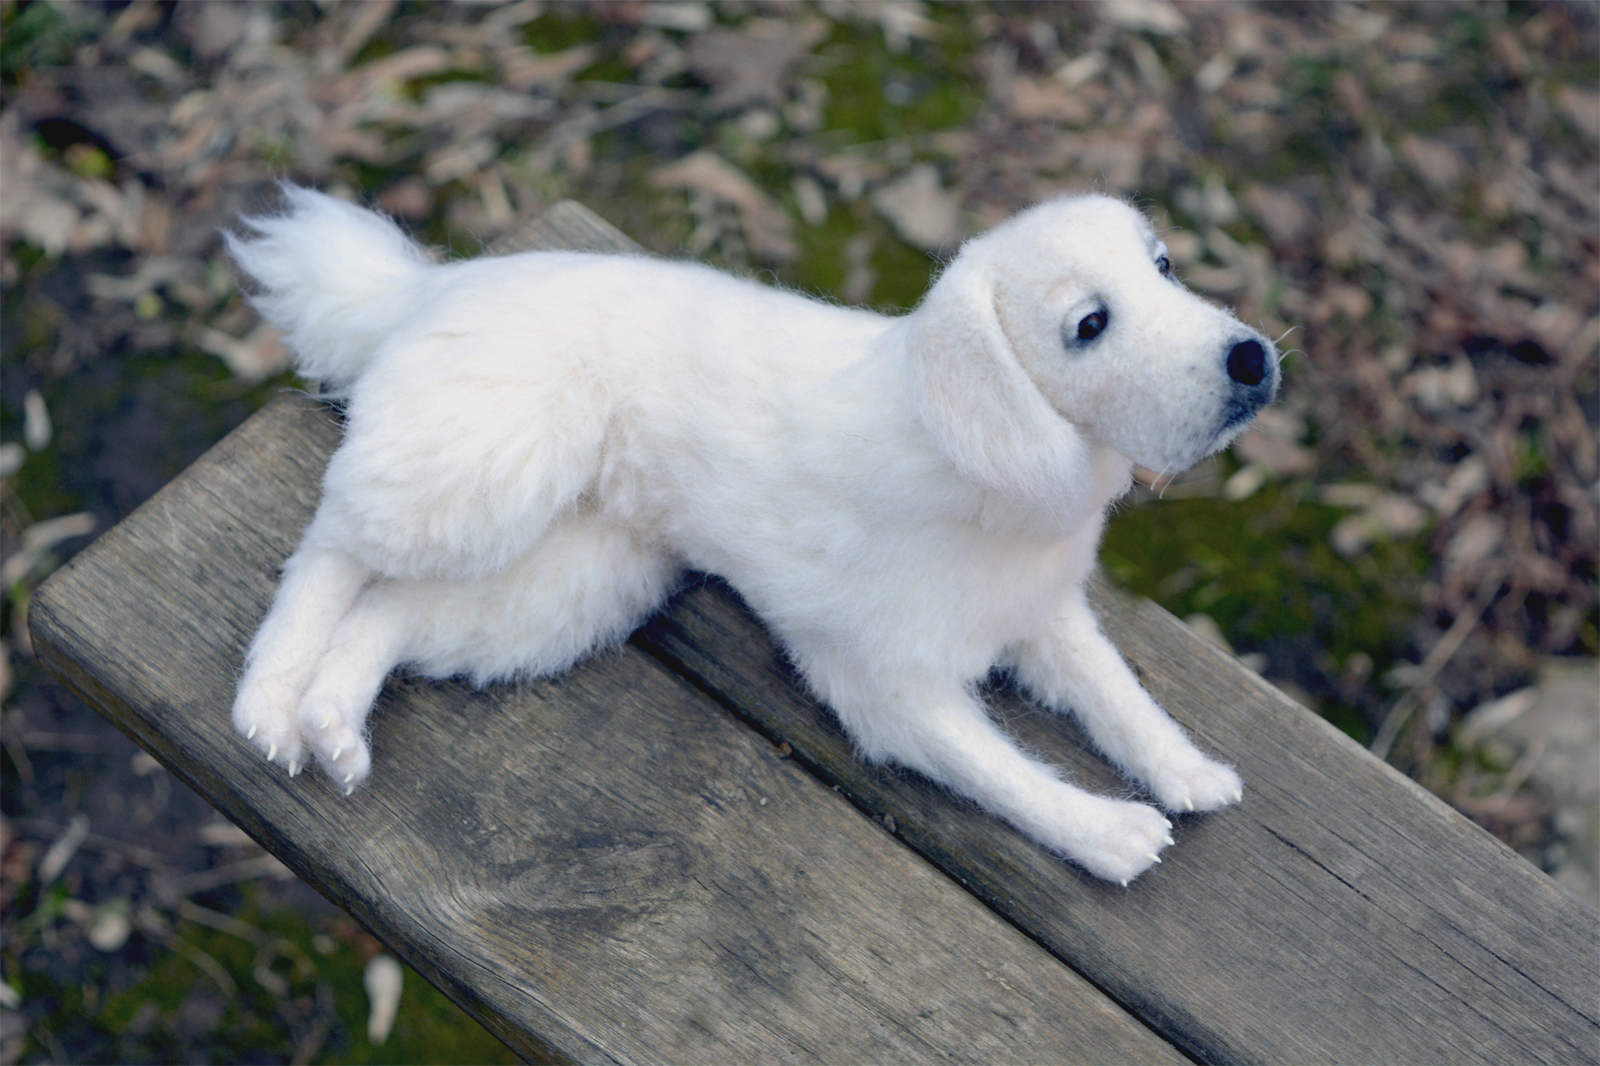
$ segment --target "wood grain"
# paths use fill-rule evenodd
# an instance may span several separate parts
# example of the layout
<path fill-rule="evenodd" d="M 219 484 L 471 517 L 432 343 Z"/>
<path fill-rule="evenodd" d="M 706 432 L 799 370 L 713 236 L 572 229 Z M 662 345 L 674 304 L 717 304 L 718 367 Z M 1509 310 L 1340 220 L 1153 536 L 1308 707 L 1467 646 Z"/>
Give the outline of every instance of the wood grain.
<path fill-rule="evenodd" d="M 1023 837 L 916 776 L 862 766 L 828 710 L 807 695 L 757 622 L 726 586 L 716 583 L 688 592 L 634 638 L 776 741 L 787 741 L 811 770 L 873 815 L 894 817 L 902 838 L 1193 1057 L 1207 1062 L 1588 1062 L 1600 1060 L 1600 917 L 1494 839 L 1147 601 L 1131 602 L 1095 589 L 1105 628 L 1155 695 L 1206 749 L 1235 764 L 1247 783 L 1244 804 L 1212 815 L 1181 817 L 1163 863 L 1124 890 L 1054 860 Z M 1071 724 L 1000 688 L 990 694 L 997 714 L 1024 746 L 1066 769 L 1071 779 L 1102 792 L 1130 792 Z"/>
<path fill-rule="evenodd" d="M 645 254 L 642 247 L 588 209 L 573 201 L 559 201 L 525 222 L 495 244 L 490 251 L 494 254 L 509 254 L 531 250 L 553 250 L 560 249 L 621 254 Z"/>
<path fill-rule="evenodd" d="M 556 679 L 479 689 L 401 678 L 386 687 L 374 716 L 374 780 L 347 800 L 314 771 L 290 781 L 235 737 L 227 718 L 243 650 L 269 603 L 278 570 L 315 508 L 321 471 L 341 432 L 335 414 L 310 398 L 278 399 L 40 587 L 29 612 L 36 649 L 50 669 L 271 851 L 360 921 L 517 1051 L 533 1059 L 584 1061 L 1184 1061 L 1174 1048 L 701 692 L 632 645 L 603 655 Z M 593 217 L 566 207 L 526 230 L 546 246 L 610 241 Z"/>

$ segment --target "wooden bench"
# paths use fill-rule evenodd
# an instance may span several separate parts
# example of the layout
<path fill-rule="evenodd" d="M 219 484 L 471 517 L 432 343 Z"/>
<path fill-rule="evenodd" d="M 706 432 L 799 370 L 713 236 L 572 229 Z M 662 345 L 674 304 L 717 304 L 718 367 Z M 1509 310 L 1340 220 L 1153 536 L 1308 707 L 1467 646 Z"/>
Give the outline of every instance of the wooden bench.
<path fill-rule="evenodd" d="M 386 687 L 375 715 L 373 781 L 346 799 L 318 772 L 290 780 L 235 737 L 228 714 L 243 652 L 317 500 L 321 471 L 341 432 L 335 413 L 302 396 L 273 402 L 38 589 L 29 618 L 41 658 L 72 688 L 520 1053 L 534 1059 L 599 1061 L 1566 1062 L 1600 1061 L 1600 917 L 1484 832 L 1154 606 L 1096 589 L 1106 628 L 1157 698 L 1210 750 L 1236 765 L 1247 783 L 1244 804 L 1214 815 L 1179 818 L 1167 860 L 1126 889 L 1092 878 L 916 776 L 862 766 L 827 710 L 808 696 L 739 598 L 715 579 L 695 584 L 627 643 L 556 679 L 486 689 L 400 677 Z M 1002 690 L 991 698 L 1019 739 L 1092 789 L 1128 790 L 1069 724 Z M 577 204 L 559 204 L 522 230 L 507 249 L 636 247 Z"/>

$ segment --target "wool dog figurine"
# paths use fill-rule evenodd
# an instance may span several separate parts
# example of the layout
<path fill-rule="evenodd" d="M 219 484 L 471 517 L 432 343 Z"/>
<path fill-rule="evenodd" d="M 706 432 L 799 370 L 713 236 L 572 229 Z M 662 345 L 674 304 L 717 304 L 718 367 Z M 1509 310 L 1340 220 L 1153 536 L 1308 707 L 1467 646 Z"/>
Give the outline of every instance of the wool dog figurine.
<path fill-rule="evenodd" d="M 1242 799 L 1240 777 L 1199 750 L 1145 691 L 1099 627 L 1083 593 L 1109 504 L 1129 490 L 1133 465 L 1176 472 L 1230 443 L 1275 394 L 1280 374 L 1272 342 L 1174 280 L 1165 248 L 1142 215 L 1121 201 L 1093 194 L 1041 203 L 965 244 L 914 311 L 897 318 L 821 302 L 691 264 L 641 257 L 542 251 L 439 265 L 387 218 L 309 190 L 286 185 L 284 214 L 244 219 L 247 235 L 227 235 L 232 256 L 259 286 L 254 306 L 285 334 L 301 371 L 347 401 L 344 439 L 327 466 L 320 503 L 249 649 L 232 716 L 239 733 L 292 776 L 314 759 L 348 791 L 371 772 L 365 720 L 385 677 L 400 664 L 429 677 L 466 676 L 477 683 L 555 673 L 632 631 L 694 570 L 722 575 L 762 619 L 868 760 L 909 767 L 969 798 L 1091 873 L 1126 885 L 1172 844 L 1171 824 L 1153 805 L 1089 794 L 1016 747 L 974 696 L 975 683 L 999 666 L 1047 708 L 1076 715 L 1102 753 L 1171 812 L 1211 810 Z"/>

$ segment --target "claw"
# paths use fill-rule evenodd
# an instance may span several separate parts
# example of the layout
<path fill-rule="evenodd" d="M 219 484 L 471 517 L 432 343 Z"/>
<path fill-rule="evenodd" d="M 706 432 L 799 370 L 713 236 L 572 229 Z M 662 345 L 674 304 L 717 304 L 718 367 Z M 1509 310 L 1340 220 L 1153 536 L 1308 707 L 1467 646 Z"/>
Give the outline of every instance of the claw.
<path fill-rule="evenodd" d="M 274 761 L 277 752 L 277 748 L 275 742 L 269 743 L 269 749 L 267 755 L 267 760 L 270 762 Z"/>
<path fill-rule="evenodd" d="M 252 740 L 257 733 L 258 729 L 258 724 L 251 724 L 247 733 L 247 740 Z"/>

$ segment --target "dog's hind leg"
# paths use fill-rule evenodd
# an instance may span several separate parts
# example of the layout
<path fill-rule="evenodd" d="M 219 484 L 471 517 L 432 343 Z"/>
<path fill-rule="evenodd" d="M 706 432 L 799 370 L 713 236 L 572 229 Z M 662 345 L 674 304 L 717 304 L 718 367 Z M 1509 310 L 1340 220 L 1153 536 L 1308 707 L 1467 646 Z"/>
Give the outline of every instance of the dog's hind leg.
<path fill-rule="evenodd" d="M 597 519 L 572 517 L 552 531 L 534 551 L 500 574 L 475 582 L 377 580 L 365 590 L 333 633 L 298 706 L 299 729 L 311 751 L 340 788 L 349 792 L 369 775 L 372 763 L 365 723 L 389 671 L 402 662 L 431 677 L 468 676 L 481 683 L 516 676 L 540 675 L 562 670 L 598 646 L 621 639 L 672 590 L 678 570 L 672 561 Z"/>
<path fill-rule="evenodd" d="M 1048 707 L 1073 713 L 1105 756 L 1150 788 L 1165 809 L 1180 812 L 1212 810 L 1241 800 L 1243 783 L 1233 769 L 1204 755 L 1141 685 L 1115 647 L 1103 633 L 1080 587 L 1069 594 L 1044 634 L 1020 646 L 1015 664 L 1018 680 Z"/>
<path fill-rule="evenodd" d="M 1103 878 L 1125 884 L 1159 860 L 1158 853 L 1172 841 L 1169 822 L 1151 806 L 1091 794 L 1061 780 L 1057 770 L 1024 754 L 991 720 L 977 701 L 960 689 L 913 702 L 902 688 L 869 709 L 834 706 L 869 758 L 912 768 L 972 799 L 1049 848 Z"/>
<path fill-rule="evenodd" d="M 250 646 L 232 712 L 234 728 L 271 761 L 282 762 L 293 775 L 305 764 L 304 744 L 297 717 L 297 706 L 334 632 L 369 579 L 371 574 L 346 552 L 320 546 L 309 530 L 304 544 L 286 561 L 274 602 Z"/>
<path fill-rule="evenodd" d="M 385 678 L 404 655 L 409 635 L 410 618 L 403 598 L 392 594 L 393 583 L 385 582 L 369 587 L 339 625 L 297 708 L 301 736 L 339 788 L 347 793 L 368 776 L 371 760 L 366 734 L 366 720 Z"/>
<path fill-rule="evenodd" d="M 680 566 L 671 556 L 594 514 L 574 514 L 557 524 L 531 553 L 495 577 L 474 582 L 439 582 L 395 583 L 393 595 L 406 598 L 414 632 L 403 659 L 429 677 L 466 674 L 479 684 L 508 677 L 545 675 L 566 669 L 598 647 L 621 641 L 665 600 L 676 585 Z"/>

